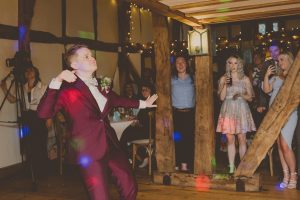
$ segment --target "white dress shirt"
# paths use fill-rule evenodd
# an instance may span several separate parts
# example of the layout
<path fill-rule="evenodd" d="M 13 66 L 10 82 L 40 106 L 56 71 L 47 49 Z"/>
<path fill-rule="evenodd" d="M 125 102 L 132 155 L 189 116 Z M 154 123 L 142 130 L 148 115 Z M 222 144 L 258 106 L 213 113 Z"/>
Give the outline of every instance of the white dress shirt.
<path fill-rule="evenodd" d="M 104 108 L 107 101 L 107 98 L 103 96 L 99 90 L 98 89 L 96 85 L 88 83 L 90 82 L 94 82 L 82 77 L 81 77 L 77 75 L 88 87 L 90 91 L 95 99 L 101 112 L 102 112 Z M 54 89 L 59 89 L 61 86 L 62 82 L 58 81 L 54 78 L 51 82 L 50 81 L 49 88 Z M 146 102 L 141 100 L 140 100 L 139 104 L 139 108 L 142 109 L 147 107 Z"/>

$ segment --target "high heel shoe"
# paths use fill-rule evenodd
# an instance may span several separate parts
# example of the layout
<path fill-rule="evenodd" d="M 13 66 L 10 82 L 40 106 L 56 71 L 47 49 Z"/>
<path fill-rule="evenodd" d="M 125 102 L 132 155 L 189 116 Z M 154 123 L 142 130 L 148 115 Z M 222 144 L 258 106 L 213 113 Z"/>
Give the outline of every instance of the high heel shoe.
<path fill-rule="evenodd" d="M 290 174 L 290 178 L 289 182 L 287 186 L 288 189 L 295 189 L 297 185 L 297 172 L 293 172 L 291 173 Z"/>
<path fill-rule="evenodd" d="M 233 174 L 235 171 L 235 166 L 233 165 L 229 165 L 229 174 Z"/>
<path fill-rule="evenodd" d="M 290 177 L 289 174 L 289 170 L 288 169 L 284 169 L 283 172 L 284 177 L 282 182 L 280 184 L 280 188 L 286 188 L 288 186 Z"/>

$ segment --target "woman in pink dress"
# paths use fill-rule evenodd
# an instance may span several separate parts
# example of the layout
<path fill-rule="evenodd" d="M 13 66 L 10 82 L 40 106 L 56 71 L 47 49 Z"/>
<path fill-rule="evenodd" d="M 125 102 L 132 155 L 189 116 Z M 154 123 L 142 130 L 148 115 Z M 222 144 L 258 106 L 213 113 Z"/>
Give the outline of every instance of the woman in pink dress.
<path fill-rule="evenodd" d="M 217 131 L 227 135 L 227 143 L 229 163 L 229 173 L 233 173 L 235 169 L 234 163 L 236 151 L 235 142 L 235 134 L 238 138 L 240 160 L 243 157 L 247 149 L 246 142 L 246 133 L 249 132 L 255 131 L 256 129 L 249 106 L 247 101 L 251 101 L 254 95 L 252 85 L 248 77 L 244 74 L 243 67 L 243 63 L 242 59 L 236 56 L 232 56 L 227 59 L 226 64 L 226 74 L 220 78 L 219 83 L 218 93 L 220 97 L 223 102 L 220 113 L 217 126 Z"/>

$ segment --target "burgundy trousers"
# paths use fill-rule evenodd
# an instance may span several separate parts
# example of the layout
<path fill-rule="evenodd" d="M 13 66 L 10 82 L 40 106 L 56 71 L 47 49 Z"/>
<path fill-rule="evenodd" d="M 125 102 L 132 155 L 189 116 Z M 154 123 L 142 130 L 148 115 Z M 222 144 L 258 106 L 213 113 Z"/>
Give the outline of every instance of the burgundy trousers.
<path fill-rule="evenodd" d="M 112 149 L 105 158 L 100 160 L 94 161 L 86 167 L 81 166 L 81 173 L 86 186 L 88 190 L 90 196 L 92 200 L 109 200 L 109 191 L 108 180 L 110 174 L 114 180 L 120 195 L 120 199 L 125 200 L 135 200 L 137 193 L 137 184 L 132 172 L 132 170 L 127 157 L 125 153 L 119 150 Z"/>

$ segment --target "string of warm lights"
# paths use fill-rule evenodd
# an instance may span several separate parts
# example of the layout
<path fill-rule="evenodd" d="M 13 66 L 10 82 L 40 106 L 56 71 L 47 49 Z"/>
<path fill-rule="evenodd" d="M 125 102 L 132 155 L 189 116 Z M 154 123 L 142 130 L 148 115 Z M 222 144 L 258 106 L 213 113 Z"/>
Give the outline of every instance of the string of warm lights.
<path fill-rule="evenodd" d="M 255 36 L 254 43 L 254 50 L 266 51 L 267 48 L 269 44 L 275 40 L 276 41 L 280 42 L 283 49 L 292 51 L 293 52 L 299 49 L 300 47 L 300 31 L 299 27 L 295 27 L 297 28 L 292 28 L 291 30 L 287 30 L 283 28 L 279 31 L 274 32 L 276 31 L 267 32 L 264 34 L 258 34 Z M 238 51 L 241 49 L 243 36 L 241 32 L 240 33 L 240 34 L 230 40 L 224 37 L 220 37 L 216 39 L 216 52 L 222 51 L 229 48 L 234 49 Z"/>
<path fill-rule="evenodd" d="M 128 32 L 127 33 L 127 43 L 125 46 L 125 50 L 127 53 L 127 55 L 130 55 L 130 53 L 137 53 L 151 55 L 153 52 L 154 41 L 149 42 L 141 44 L 142 43 L 137 43 L 133 42 L 132 33 L 134 30 L 135 32 L 135 26 L 133 16 L 134 13 L 139 10 L 139 12 L 148 12 L 152 13 L 150 9 L 146 9 L 137 5 L 133 3 L 129 3 L 131 4 L 126 12 L 128 16 L 128 18 L 130 22 L 130 28 Z M 171 55 L 186 54 L 187 54 L 188 50 L 187 49 L 188 44 L 187 41 L 181 41 L 175 40 L 170 43 L 170 51 Z"/>
<path fill-rule="evenodd" d="M 133 18 L 133 13 L 138 10 L 140 11 L 138 12 L 145 12 L 143 11 L 150 12 L 151 12 L 150 9 L 144 9 L 143 7 L 139 7 L 139 6 L 133 3 L 130 3 L 129 9 L 126 12 L 128 15 L 130 27 L 128 32 L 127 33 L 127 43 L 125 46 L 125 48 L 128 56 L 131 53 L 138 53 L 136 52 L 143 54 L 143 53 L 147 54 L 151 54 L 152 52 L 154 42 L 149 42 L 145 44 L 137 43 L 132 42 L 132 31 L 136 30 L 135 29 L 135 26 Z"/>

